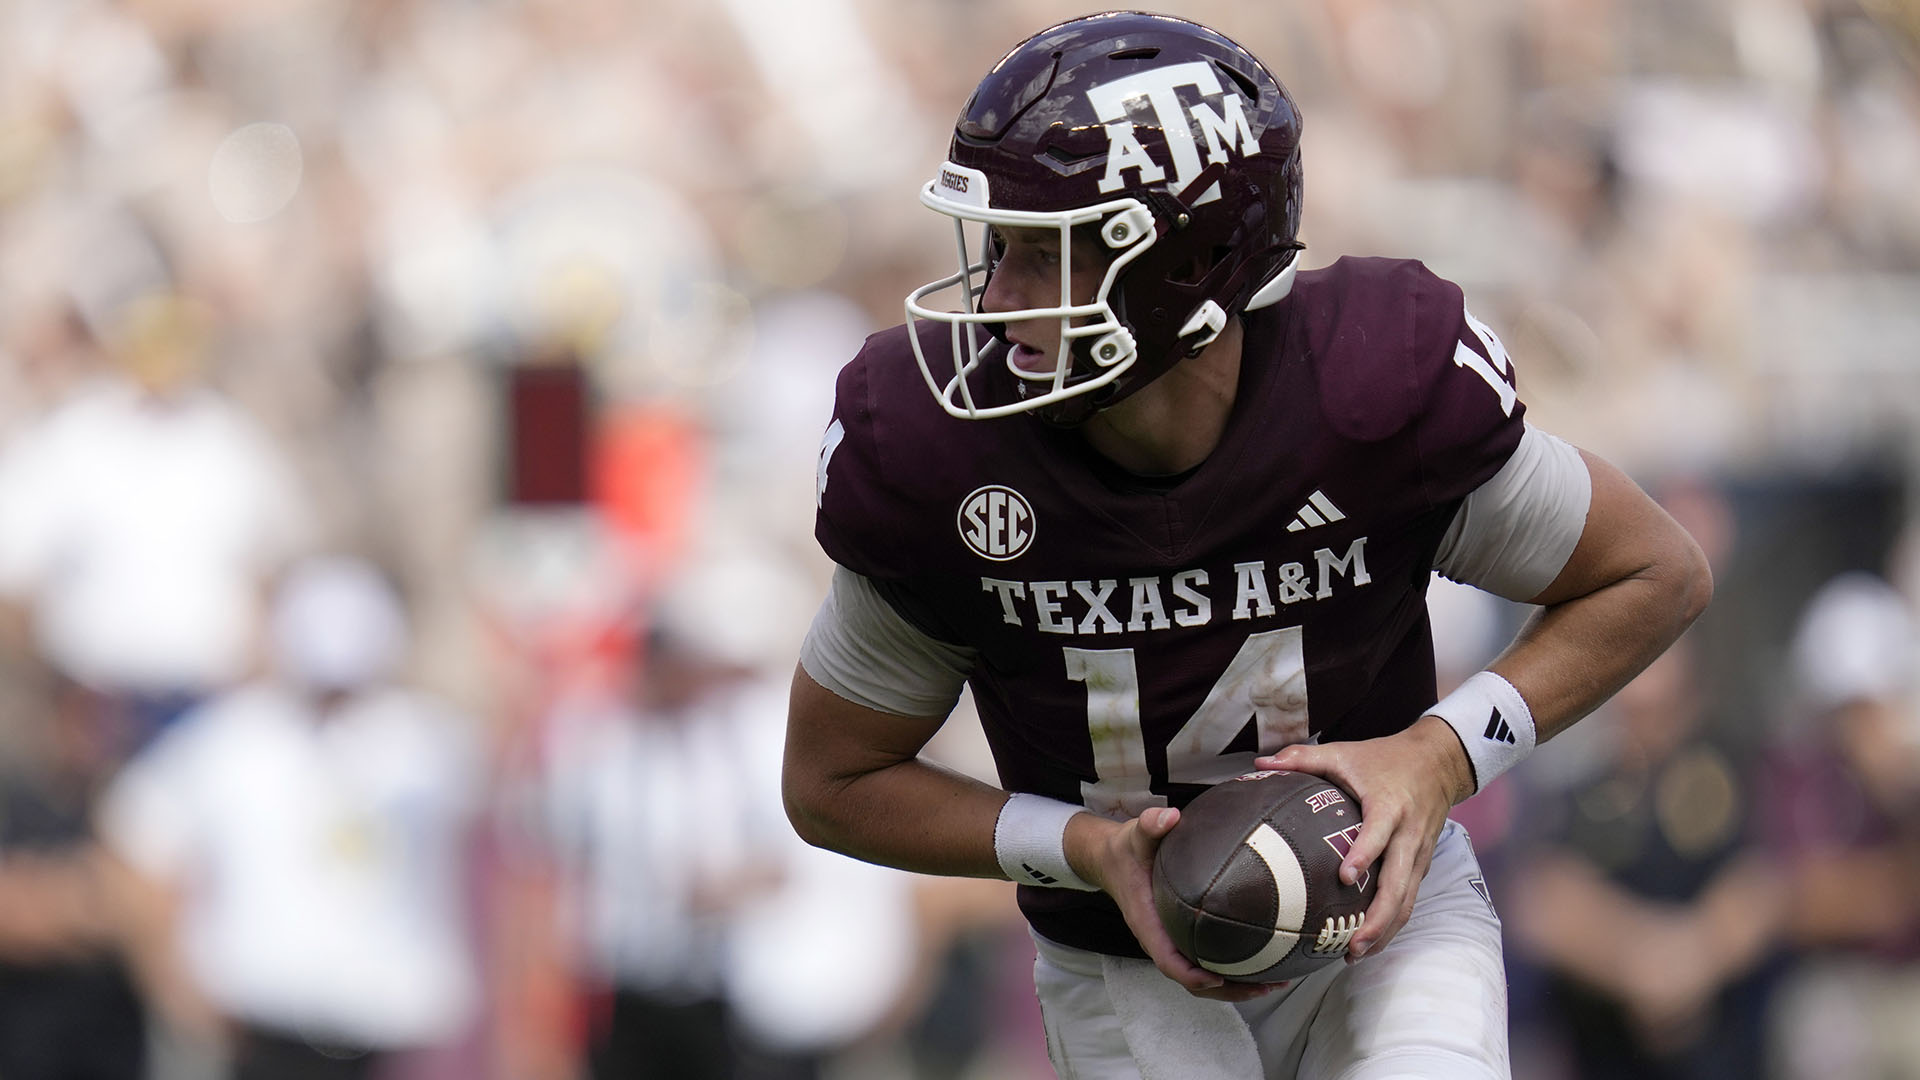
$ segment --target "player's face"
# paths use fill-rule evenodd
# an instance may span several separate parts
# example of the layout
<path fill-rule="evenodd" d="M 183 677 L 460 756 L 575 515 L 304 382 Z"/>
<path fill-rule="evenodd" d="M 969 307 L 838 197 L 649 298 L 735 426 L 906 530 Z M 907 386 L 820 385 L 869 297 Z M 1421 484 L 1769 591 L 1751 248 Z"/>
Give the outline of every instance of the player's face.
<path fill-rule="evenodd" d="M 993 238 L 999 253 L 980 306 L 987 312 L 1007 312 L 1090 303 L 1106 271 L 1106 261 L 1099 256 L 1097 242 L 1076 235 L 1072 244 L 1073 262 L 1067 281 L 1070 296 L 1062 298 L 1060 233 L 1056 230 L 1041 228 L 993 227 Z M 1045 317 L 1006 323 L 1006 336 L 1012 345 L 1011 362 L 1025 371 L 1050 372 L 1055 368 L 1061 349 L 1061 327 L 1059 318 Z M 1088 320 L 1076 319 L 1076 326 Z"/>

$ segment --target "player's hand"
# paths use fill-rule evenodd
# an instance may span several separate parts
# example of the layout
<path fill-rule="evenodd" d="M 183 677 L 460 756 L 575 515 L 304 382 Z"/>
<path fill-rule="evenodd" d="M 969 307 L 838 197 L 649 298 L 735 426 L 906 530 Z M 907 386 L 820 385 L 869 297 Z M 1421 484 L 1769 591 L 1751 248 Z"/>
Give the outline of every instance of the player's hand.
<path fill-rule="evenodd" d="M 1429 715 L 1396 735 L 1368 740 L 1320 745 L 1296 744 L 1254 761 L 1256 768 L 1307 772 L 1335 781 L 1355 795 L 1361 806 L 1363 826 L 1340 868 L 1341 880 L 1351 885 L 1377 859 L 1381 861 L 1376 895 L 1348 949 L 1348 961 L 1356 961 L 1386 945 L 1410 917 L 1421 883 L 1431 863 L 1435 844 L 1453 804 L 1472 792 L 1471 766 L 1450 726 Z"/>
<path fill-rule="evenodd" d="M 1152 861 L 1162 839 L 1178 824 L 1180 813 L 1174 808 L 1153 808 L 1122 824 L 1089 814 L 1079 814 L 1069 825 L 1067 840 L 1070 862 L 1089 883 L 1097 885 L 1115 900 L 1126 922 L 1157 968 L 1196 996 L 1232 1002 L 1244 1001 L 1267 994 L 1279 984 L 1231 983 L 1197 965 L 1177 950 L 1159 917 L 1153 901 L 1151 882 Z"/>

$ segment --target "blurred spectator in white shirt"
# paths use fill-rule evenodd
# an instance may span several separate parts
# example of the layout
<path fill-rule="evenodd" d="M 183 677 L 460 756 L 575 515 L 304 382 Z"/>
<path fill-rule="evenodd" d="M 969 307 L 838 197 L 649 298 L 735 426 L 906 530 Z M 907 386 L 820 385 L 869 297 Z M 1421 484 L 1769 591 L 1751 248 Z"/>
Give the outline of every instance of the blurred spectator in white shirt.
<path fill-rule="evenodd" d="M 389 681 L 407 637 L 394 593 L 370 566 L 330 557 L 298 565 L 279 590 L 271 619 L 274 677 L 237 688 L 189 712 L 129 764 L 104 798 L 99 821 L 104 844 L 121 861 L 144 928 L 143 973 L 156 1003 L 177 1027 L 223 1047 L 232 1057 L 234 1080 L 365 1077 L 385 1052 L 441 1046 L 465 1034 L 478 998 L 463 897 L 467 846 L 481 778 L 470 726 L 441 704 Z"/>
<path fill-rule="evenodd" d="M 83 386 L 0 451 L 0 603 L 26 622 L 32 648 L 61 672 L 132 706 L 145 734 L 165 723 L 194 701 L 243 677 L 253 661 L 259 582 L 299 547 L 311 529 L 310 512 L 276 446 L 245 413 L 199 380 L 211 330 L 203 312 L 177 295 L 152 295 L 128 305 L 109 346 L 122 371 Z"/>

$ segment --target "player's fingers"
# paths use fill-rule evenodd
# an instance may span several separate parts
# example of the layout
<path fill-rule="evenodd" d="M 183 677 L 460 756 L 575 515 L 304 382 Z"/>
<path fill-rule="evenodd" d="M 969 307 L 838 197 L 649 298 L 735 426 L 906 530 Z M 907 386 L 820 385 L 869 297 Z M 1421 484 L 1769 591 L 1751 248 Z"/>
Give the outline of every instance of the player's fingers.
<path fill-rule="evenodd" d="M 1274 984 L 1247 984 L 1231 983 L 1197 965 L 1176 948 L 1144 892 L 1136 903 L 1121 902 L 1122 913 L 1138 941 L 1159 970 L 1191 993 L 1212 999 L 1233 1002 L 1251 1000 L 1272 991 Z M 1145 861 L 1149 861 L 1158 844 L 1179 823 L 1180 811 L 1172 808 L 1149 808 L 1136 819 L 1130 841 L 1133 851 Z"/>
<path fill-rule="evenodd" d="M 1254 999 L 1285 987 L 1288 983 L 1256 984 L 1227 982 L 1218 987 L 1200 990 L 1189 990 L 1198 997 L 1237 1003 Z"/>
<path fill-rule="evenodd" d="M 1389 876 L 1383 872 L 1381 886 L 1365 914 L 1361 931 L 1357 933 L 1349 945 L 1348 961 L 1357 960 L 1378 948 L 1384 931 L 1397 914 L 1404 895 L 1404 889 L 1389 886 Z"/>
<path fill-rule="evenodd" d="M 1177 808 L 1150 808 L 1142 813 L 1139 818 L 1143 832 L 1152 839 L 1157 841 L 1165 836 L 1179 822 L 1180 812 Z"/>
<path fill-rule="evenodd" d="M 1232 985 L 1220 977 L 1204 970 L 1190 965 L 1168 964 L 1157 964 L 1160 970 L 1190 992 L 1196 993 L 1221 990 Z"/>
<path fill-rule="evenodd" d="M 1131 877 L 1128 887 L 1111 893 L 1120 908 L 1124 920 L 1147 955 L 1161 972 L 1190 991 L 1218 988 L 1224 984 L 1223 978 L 1200 967 L 1178 950 L 1155 909 L 1144 872 Z M 1175 811 L 1148 810 L 1133 826 L 1135 850 L 1146 844 L 1157 844 L 1157 839 L 1145 839 L 1149 819 L 1158 819 Z"/>
<path fill-rule="evenodd" d="M 1150 862 L 1157 851 L 1159 844 L 1179 821 L 1179 811 L 1171 808 L 1150 808 L 1142 813 L 1128 833 L 1128 847 L 1135 859 L 1142 862 Z"/>
<path fill-rule="evenodd" d="M 1414 872 L 1415 852 L 1418 847 L 1417 838 L 1403 836 L 1399 842 L 1389 845 L 1379 870 L 1380 880 L 1374 901 L 1368 908 L 1362 929 L 1356 934 L 1349 948 L 1349 958 L 1356 960 L 1385 946 L 1409 918 L 1421 882 Z"/>
<path fill-rule="evenodd" d="M 1411 847 L 1410 866 L 1407 873 L 1408 886 L 1398 914 L 1372 948 L 1376 949 L 1385 945 L 1409 921 L 1417 903 L 1420 891 L 1432 862 L 1435 836 L 1422 835 Z"/>
<path fill-rule="evenodd" d="M 1362 805 L 1363 816 L 1362 827 L 1342 861 L 1339 873 L 1341 881 L 1348 885 L 1354 885 L 1368 872 L 1387 850 L 1398 826 L 1401 815 L 1392 808 Z"/>
<path fill-rule="evenodd" d="M 1330 748 L 1306 743 L 1295 743 L 1281 749 L 1274 754 L 1256 757 L 1253 763 L 1256 769 L 1309 773 L 1329 777 L 1332 766 Z"/>
<path fill-rule="evenodd" d="M 1157 918 L 1149 920 L 1136 920 L 1128 914 L 1127 921 L 1144 950 L 1162 973 L 1191 992 L 1216 989 L 1228 985 L 1223 978 L 1200 967 L 1177 950 Z"/>
<path fill-rule="evenodd" d="M 1416 892 L 1419 884 L 1423 882 L 1431 866 L 1434 849 L 1434 839 L 1425 839 L 1417 846 L 1412 860 L 1411 879 L 1414 883 Z"/>
<path fill-rule="evenodd" d="M 1406 898 L 1409 886 L 1403 859 L 1395 858 L 1396 851 L 1390 844 L 1377 868 L 1378 878 L 1374 900 L 1369 906 L 1361 929 L 1355 936 L 1349 947 L 1349 957 L 1357 959 L 1375 948 L 1400 912 Z M 1348 868 L 1343 864 L 1342 873 Z"/>
<path fill-rule="evenodd" d="M 1149 946 L 1148 951 L 1161 972 L 1178 983 L 1190 993 L 1206 998 L 1236 1002 L 1250 1000 L 1264 995 L 1282 984 L 1257 984 L 1229 982 L 1218 975 L 1199 966 L 1172 948 L 1170 940 L 1166 942 L 1165 956 L 1157 955 L 1157 949 Z"/>

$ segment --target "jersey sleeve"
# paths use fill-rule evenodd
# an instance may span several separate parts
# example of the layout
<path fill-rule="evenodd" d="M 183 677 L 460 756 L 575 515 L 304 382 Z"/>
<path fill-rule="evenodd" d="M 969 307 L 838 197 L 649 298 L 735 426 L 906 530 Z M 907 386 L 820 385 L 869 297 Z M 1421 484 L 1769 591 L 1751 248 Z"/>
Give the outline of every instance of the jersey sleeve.
<path fill-rule="evenodd" d="M 1524 432 L 1525 407 L 1519 400 L 1515 371 L 1504 346 L 1494 332 L 1467 309 L 1461 289 L 1417 264 L 1412 290 L 1414 321 L 1412 368 L 1416 406 L 1409 429 L 1422 493 L 1429 506 L 1442 506 L 1465 497 L 1500 471 L 1518 446 Z"/>
<path fill-rule="evenodd" d="M 834 413 L 823 435 L 816 470 L 816 540 L 833 562 L 868 578 L 888 580 L 906 577 L 913 571 L 905 556 L 914 547 L 909 541 L 907 523 L 912 502 L 907 493 L 896 488 L 880 444 L 877 401 L 869 369 L 876 347 L 872 338 L 858 356 L 842 370 L 837 380 Z"/>
<path fill-rule="evenodd" d="M 814 680 L 841 697 L 877 711 L 906 716 L 946 716 L 954 707 L 978 654 L 973 649 L 952 645 L 925 633 L 907 619 L 866 579 L 841 566 L 835 572 L 833 583 L 803 642 L 800 662 Z"/>
<path fill-rule="evenodd" d="M 1434 568 L 1448 578 L 1524 603 L 1545 589 L 1562 571 L 1584 532 L 1592 492 L 1590 473 L 1576 448 L 1528 425 L 1515 452 L 1497 473 L 1463 500 L 1434 557 Z"/>
<path fill-rule="evenodd" d="M 951 510 L 938 505 L 931 476 L 944 459 L 928 453 L 930 412 L 936 412 L 931 397 L 921 390 L 902 327 L 874 335 L 837 377 L 835 410 L 821 442 L 816 479 L 816 541 L 836 565 L 864 579 L 867 587 L 917 630 L 947 644 L 963 643 L 922 586 L 939 571 L 931 562 L 932 537 L 951 524 Z M 912 383 L 902 383 L 901 371 L 912 371 Z"/>
<path fill-rule="evenodd" d="M 1518 397 L 1512 365 L 1496 335 L 1468 312 L 1461 289 L 1413 260 L 1348 257 L 1314 274 L 1296 301 L 1302 344 L 1317 369 L 1323 416 L 1333 433 L 1347 442 L 1372 445 L 1392 460 L 1379 462 L 1373 480 L 1394 485 L 1415 511 L 1443 510 L 1481 485 L 1503 466 L 1520 441 L 1525 410 Z"/>

